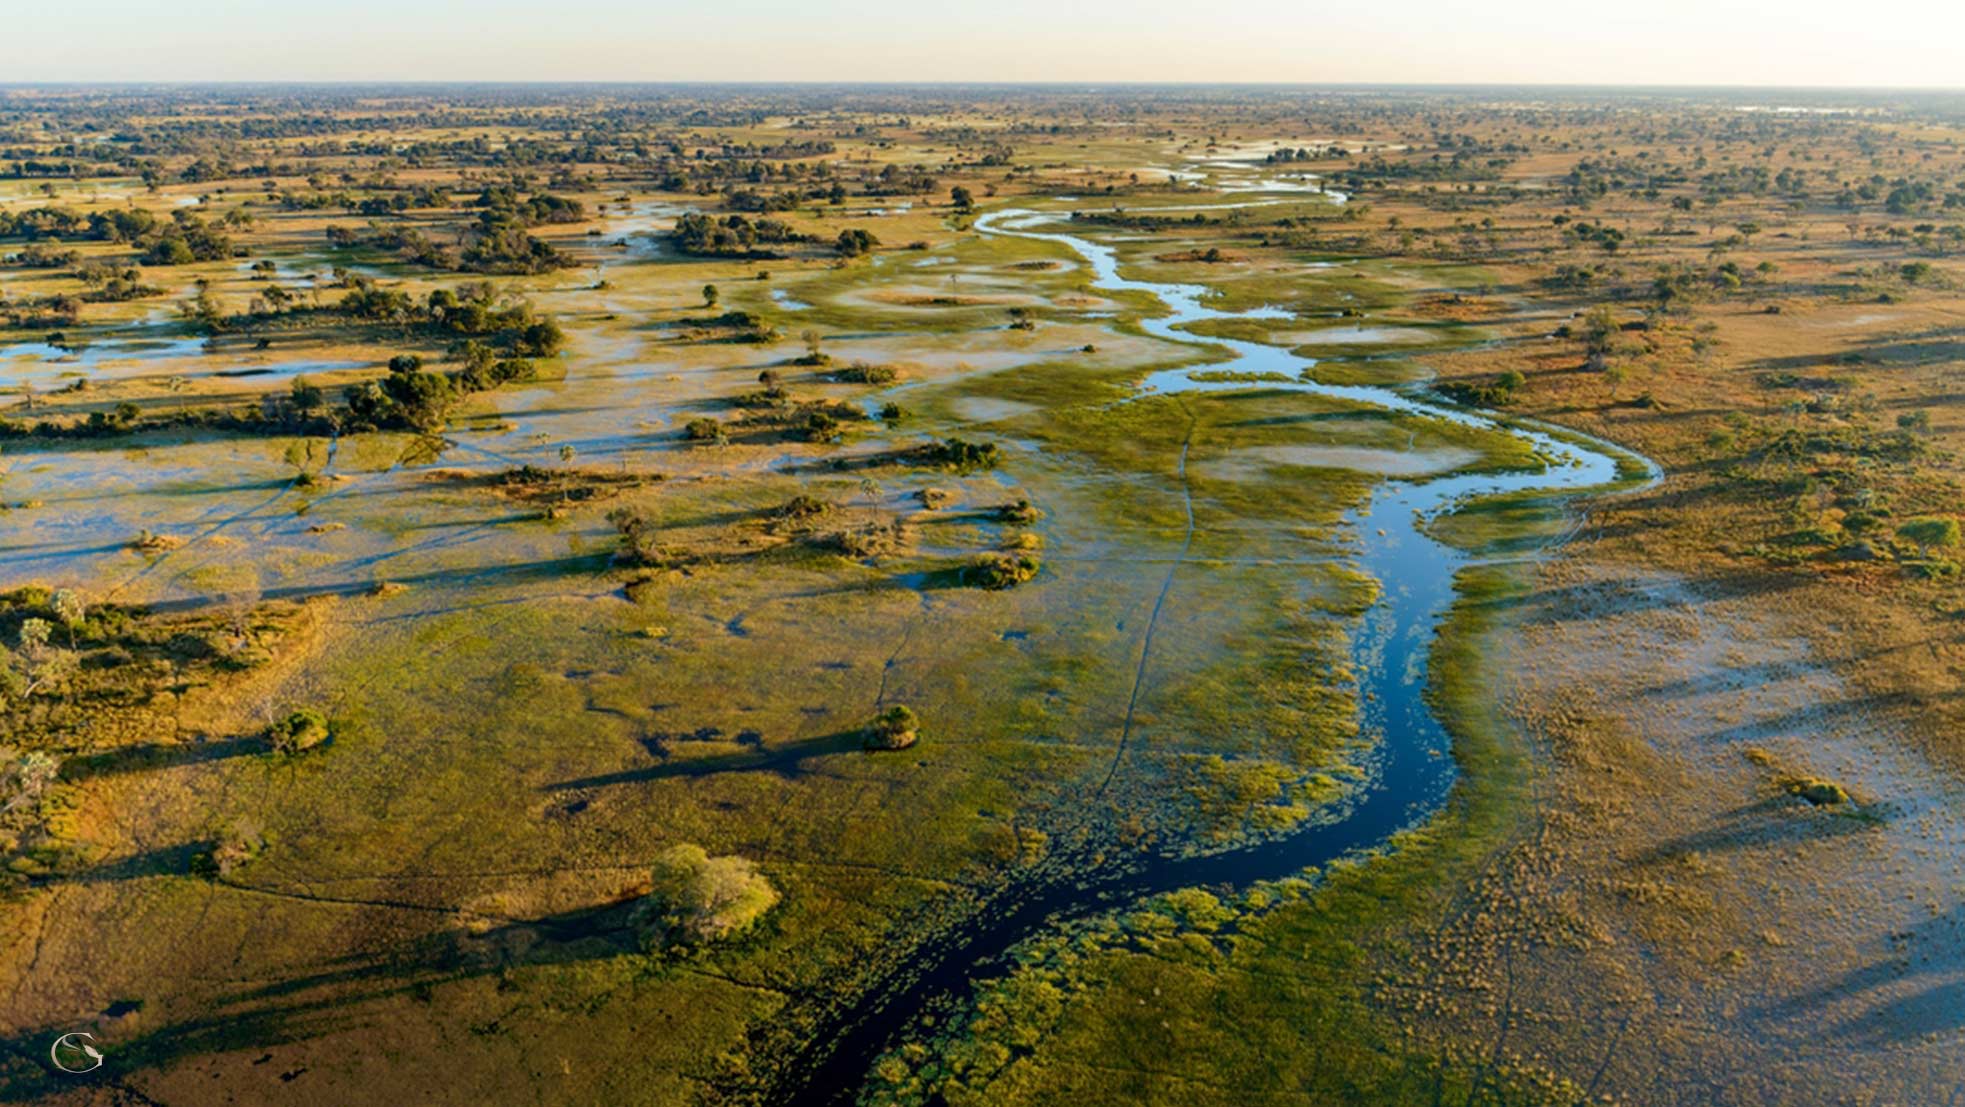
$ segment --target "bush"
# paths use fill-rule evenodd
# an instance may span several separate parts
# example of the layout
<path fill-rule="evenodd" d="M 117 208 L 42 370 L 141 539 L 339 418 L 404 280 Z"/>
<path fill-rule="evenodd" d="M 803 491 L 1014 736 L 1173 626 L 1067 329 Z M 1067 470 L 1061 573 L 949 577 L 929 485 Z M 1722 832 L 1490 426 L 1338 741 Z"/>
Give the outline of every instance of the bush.
<path fill-rule="evenodd" d="M 806 494 L 798 494 L 775 510 L 777 518 L 788 520 L 806 520 L 823 516 L 831 510 L 831 504 L 819 498 Z"/>
<path fill-rule="evenodd" d="M 863 732 L 866 747 L 871 750 L 896 750 L 905 749 L 915 744 L 919 738 L 919 719 L 911 709 L 903 705 L 895 705 L 880 714 L 865 727 Z"/>
<path fill-rule="evenodd" d="M 210 879 L 220 879 L 231 876 L 239 869 L 262 853 L 267 845 L 266 839 L 255 824 L 242 820 L 228 827 L 221 838 L 213 843 L 209 849 L 194 853 L 189 861 L 192 874 Z"/>
<path fill-rule="evenodd" d="M 823 443 L 836 441 L 841 436 L 841 428 L 838 420 L 831 414 L 822 410 L 812 410 L 805 413 L 799 428 L 807 441 Z"/>
<path fill-rule="evenodd" d="M 724 437 L 723 427 L 715 418 L 702 417 L 691 420 L 686 424 L 683 432 L 685 439 L 692 441 L 717 441 Z"/>
<path fill-rule="evenodd" d="M 990 590 L 1001 590 L 1011 588 L 1033 579 L 1041 567 L 1040 559 L 1031 553 L 1002 552 L 979 555 L 964 571 L 965 582 Z"/>
<path fill-rule="evenodd" d="M 1790 780 L 1785 783 L 1785 789 L 1790 795 L 1803 799 L 1815 806 L 1839 806 L 1850 802 L 1851 796 L 1842 786 L 1833 782 L 1817 778 L 1804 777 Z"/>
<path fill-rule="evenodd" d="M 996 510 L 996 518 L 1005 522 L 1027 525 L 1041 519 L 1041 512 L 1032 505 L 1028 498 L 1020 497 L 1013 502 L 1001 505 Z"/>
<path fill-rule="evenodd" d="M 736 856 L 710 857 L 701 846 L 680 843 L 657 856 L 651 872 L 651 889 L 636 914 L 636 925 L 647 948 L 658 949 L 701 944 L 732 936 L 752 926 L 779 901 L 779 893 L 749 860 Z"/>
<path fill-rule="evenodd" d="M 875 366 L 863 361 L 858 361 L 834 374 L 835 379 L 843 382 L 880 385 L 891 383 L 898 379 L 898 371 L 888 366 Z"/>
<path fill-rule="evenodd" d="M 893 552 L 901 545 L 905 536 L 899 528 L 893 525 L 867 524 L 818 535 L 811 539 L 811 545 L 854 559 L 866 559 Z"/>
<path fill-rule="evenodd" d="M 302 708 L 291 713 L 270 727 L 267 736 L 274 751 L 284 755 L 296 754 L 324 743 L 331 737 L 331 725 L 324 715 L 314 709 Z"/>

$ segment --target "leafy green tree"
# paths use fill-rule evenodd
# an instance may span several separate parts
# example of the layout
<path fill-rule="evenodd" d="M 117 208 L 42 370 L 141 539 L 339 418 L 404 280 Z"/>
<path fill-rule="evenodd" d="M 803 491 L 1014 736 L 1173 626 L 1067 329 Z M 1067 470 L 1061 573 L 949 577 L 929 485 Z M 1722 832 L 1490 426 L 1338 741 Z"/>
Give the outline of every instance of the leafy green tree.
<path fill-rule="evenodd" d="M 863 228 L 850 228 L 841 231 L 835 243 L 835 252 L 844 257 L 857 257 L 870 252 L 878 245 L 878 239 Z"/>
<path fill-rule="evenodd" d="M 0 683 L 11 697 L 25 700 L 64 681 L 76 668 L 76 657 L 71 651 L 58 648 L 52 644 L 53 625 L 44 619 L 31 617 L 23 621 L 19 631 L 17 652 L 0 648 L 0 668 L 5 671 Z"/>
<path fill-rule="evenodd" d="M 1599 304 L 1588 310 L 1582 318 L 1582 333 L 1587 350 L 1594 354 L 1608 353 L 1612 337 L 1619 332 L 1619 324 L 1615 310 L 1607 304 Z"/>
<path fill-rule="evenodd" d="M 49 754 L 39 751 L 23 752 L 12 746 L 0 746 L 0 817 L 34 806 L 59 777 L 60 762 Z"/>
<path fill-rule="evenodd" d="M 396 406 L 402 421 L 417 430 L 428 433 L 441 429 L 456 395 L 449 378 L 442 374 L 423 370 L 421 358 L 411 355 L 400 355 L 390 360 L 390 375 L 381 382 L 381 391 Z"/>
<path fill-rule="evenodd" d="M 1958 520 L 1950 517 L 1931 516 L 1913 519 L 1902 524 L 1897 531 L 1898 536 L 1917 545 L 1920 558 L 1928 557 L 1931 548 L 1949 549 L 1959 546 L 1961 539 L 1961 528 Z"/>
<path fill-rule="evenodd" d="M 719 292 L 714 284 L 706 284 L 702 291 L 703 300 L 706 307 L 714 308 L 719 300 Z"/>
<path fill-rule="evenodd" d="M 725 938 L 751 927 L 779 902 L 779 893 L 748 859 L 736 856 L 712 857 L 700 846 L 685 843 L 672 846 L 657 857 L 651 871 L 651 889 L 637 912 L 637 923 L 647 945 L 657 949 L 700 944 Z"/>
<path fill-rule="evenodd" d="M 58 620 L 66 631 L 71 649 L 75 646 L 75 631 L 87 620 L 88 606 L 85 598 L 80 592 L 73 589 L 64 588 L 56 591 L 51 598 L 51 606 Z"/>

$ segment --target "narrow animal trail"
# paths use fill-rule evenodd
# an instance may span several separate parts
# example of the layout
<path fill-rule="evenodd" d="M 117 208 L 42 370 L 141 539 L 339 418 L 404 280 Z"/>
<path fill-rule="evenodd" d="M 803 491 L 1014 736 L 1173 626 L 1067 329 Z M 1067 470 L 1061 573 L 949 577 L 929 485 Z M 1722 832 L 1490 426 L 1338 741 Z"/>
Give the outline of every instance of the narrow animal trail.
<path fill-rule="evenodd" d="M 1181 565 L 1190 554 L 1195 530 L 1195 520 L 1191 488 L 1187 476 L 1187 461 L 1192 443 L 1194 420 L 1190 417 L 1187 433 L 1182 443 L 1177 469 L 1182 491 L 1186 520 L 1183 541 L 1179 555 L 1169 568 L 1151 611 L 1143 636 L 1138 663 L 1129 698 L 1121 735 L 1108 770 L 1097 792 L 1102 796 L 1109 787 L 1121 764 L 1132 733 L 1139 699 L 1145 680 L 1154 638 L 1163 609 Z"/>

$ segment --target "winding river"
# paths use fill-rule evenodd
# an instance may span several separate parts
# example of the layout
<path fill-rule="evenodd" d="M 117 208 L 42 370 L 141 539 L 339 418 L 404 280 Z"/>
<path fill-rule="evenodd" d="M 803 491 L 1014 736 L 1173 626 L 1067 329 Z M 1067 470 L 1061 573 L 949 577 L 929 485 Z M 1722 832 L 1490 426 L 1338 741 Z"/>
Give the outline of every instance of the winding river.
<path fill-rule="evenodd" d="M 1427 657 L 1435 626 L 1454 599 L 1453 577 L 1471 558 L 1427 535 L 1423 522 L 1473 497 L 1520 492 L 1574 492 L 1610 486 L 1628 473 L 1609 444 L 1438 404 L 1410 392 L 1377 387 L 1325 385 L 1297 379 L 1309 362 L 1275 346 L 1211 337 L 1204 344 L 1227 352 L 1227 358 L 1205 366 L 1156 372 L 1143 381 L 1142 393 L 1247 389 L 1246 381 L 1196 378 L 1225 373 L 1280 374 L 1290 380 L 1263 380 L 1263 388 L 1285 388 L 1518 435 L 1549 462 L 1542 470 L 1384 481 L 1347 523 L 1358 539 L 1358 566 L 1381 583 L 1381 594 L 1352 641 L 1363 732 L 1380 737 L 1368 779 L 1334 817 L 1275 838 L 1213 854 L 1153 856 L 1140 863 L 1028 878 L 1007 887 L 961 924 L 926 941 L 903 963 L 867 989 L 859 1003 L 820 1027 L 777 1089 L 777 1103 L 845 1105 L 857 1099 L 871 1066 L 922 1013 L 964 998 L 978 979 L 1003 971 L 1010 948 L 1060 922 L 1099 913 L 1154 895 L 1193 886 L 1240 886 L 1287 877 L 1376 846 L 1438 812 L 1456 777 L 1447 733 L 1424 702 Z M 1195 344 L 1183 326 L 1218 318 L 1289 317 L 1284 313 L 1229 313 L 1207 306 L 1207 287 L 1133 280 L 1122 276 L 1114 248 L 1055 228 L 1067 218 L 1051 212 L 1006 209 L 977 220 L 977 231 L 1067 245 L 1092 267 L 1099 289 L 1147 291 L 1166 305 L 1169 313 L 1142 323 L 1146 332 L 1169 341 Z M 1656 478 L 1656 465 L 1624 453 L 1625 462 Z"/>

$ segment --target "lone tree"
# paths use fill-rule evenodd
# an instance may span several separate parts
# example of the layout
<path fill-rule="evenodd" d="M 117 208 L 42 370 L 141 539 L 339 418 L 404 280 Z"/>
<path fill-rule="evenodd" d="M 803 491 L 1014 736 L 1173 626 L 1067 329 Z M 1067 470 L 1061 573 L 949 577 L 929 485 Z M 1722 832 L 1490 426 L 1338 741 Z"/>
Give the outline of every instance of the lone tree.
<path fill-rule="evenodd" d="M 1949 549 L 1961 545 L 1961 528 L 1957 519 L 1948 517 L 1923 517 L 1908 521 L 1898 528 L 1898 536 L 1917 545 L 1920 558 L 1927 558 L 1931 548 Z"/>
<path fill-rule="evenodd" d="M 88 605 L 84 596 L 74 589 L 59 589 L 52 595 L 51 606 L 59 622 L 66 631 L 70 649 L 75 648 L 75 631 L 87 621 Z"/>
<path fill-rule="evenodd" d="M 724 938 L 750 927 L 779 901 L 779 893 L 748 859 L 736 856 L 710 857 L 702 847 L 688 843 L 672 846 L 657 857 L 651 871 L 651 889 L 637 912 L 636 922 L 646 944 L 652 949 L 698 944 Z"/>
<path fill-rule="evenodd" d="M 719 292 L 714 284 L 706 284 L 702 289 L 703 300 L 706 307 L 714 308 L 719 300 Z"/>
<path fill-rule="evenodd" d="M 18 631 L 18 650 L 10 650 L 0 644 L 0 693 L 13 700 L 25 701 L 37 693 L 61 684 L 77 668 L 77 657 L 73 652 L 56 647 L 52 642 L 53 624 L 44 619 L 31 617 L 24 620 Z"/>
<path fill-rule="evenodd" d="M 974 209 L 974 200 L 973 195 L 967 187 L 957 185 L 951 191 L 951 197 L 953 205 L 960 213 L 968 213 Z"/>
<path fill-rule="evenodd" d="M 861 228 L 850 228 L 841 231 L 835 243 L 835 250 L 840 256 L 849 258 L 856 257 L 869 253 L 879 244 L 879 240 L 869 232 Z"/>

